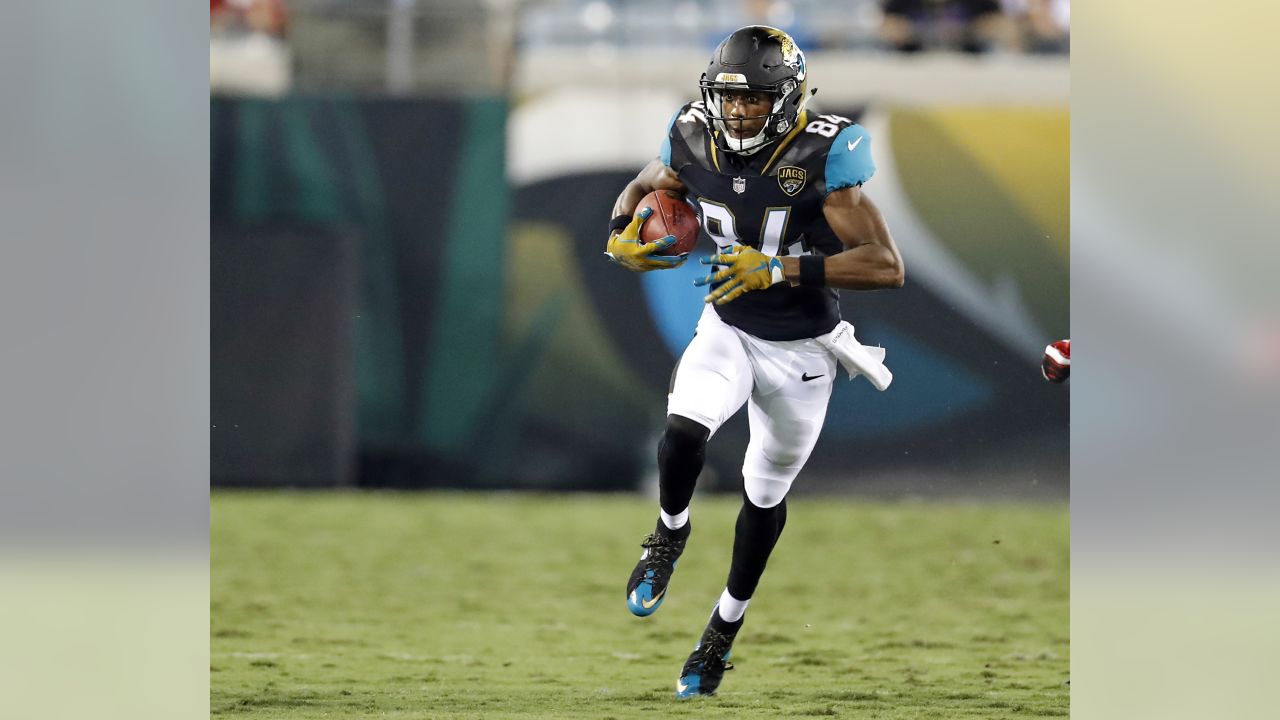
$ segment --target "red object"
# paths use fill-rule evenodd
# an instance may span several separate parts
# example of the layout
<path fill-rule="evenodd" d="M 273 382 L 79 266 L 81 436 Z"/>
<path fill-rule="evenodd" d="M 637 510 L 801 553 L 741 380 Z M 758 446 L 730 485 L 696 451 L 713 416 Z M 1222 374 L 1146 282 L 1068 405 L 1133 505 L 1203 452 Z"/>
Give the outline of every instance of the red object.
<path fill-rule="evenodd" d="M 1061 383 L 1067 380 L 1070 374 L 1070 338 L 1054 342 L 1046 346 L 1042 362 L 1042 374 L 1049 382 Z"/>
<path fill-rule="evenodd" d="M 675 235 L 676 241 L 671 247 L 659 252 L 660 255 L 674 256 L 688 254 L 696 244 L 700 230 L 700 223 L 692 206 L 679 194 L 673 191 L 657 190 L 645 196 L 636 208 L 636 212 L 647 207 L 653 208 L 653 213 L 641 226 L 640 239 L 643 244 L 660 240 L 669 235 Z"/>

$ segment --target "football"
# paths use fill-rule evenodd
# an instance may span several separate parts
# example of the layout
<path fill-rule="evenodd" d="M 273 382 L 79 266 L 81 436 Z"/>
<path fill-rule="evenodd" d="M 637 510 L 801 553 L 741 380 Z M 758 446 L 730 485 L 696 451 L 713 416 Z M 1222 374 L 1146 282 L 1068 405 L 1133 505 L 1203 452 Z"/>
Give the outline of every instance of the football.
<path fill-rule="evenodd" d="M 645 196 L 636 208 L 636 213 L 647 207 L 653 208 L 653 213 L 641 226 L 640 241 L 645 244 L 659 240 L 669 235 L 676 236 L 676 242 L 669 248 L 657 253 L 663 255 L 674 256 L 688 254 L 696 244 L 700 229 L 700 223 L 694 209 L 679 193 L 663 190 L 657 190 Z"/>
<path fill-rule="evenodd" d="M 1054 342 L 1046 346 L 1042 360 L 1042 374 L 1047 381 L 1061 383 L 1067 380 L 1070 374 L 1070 338 Z"/>

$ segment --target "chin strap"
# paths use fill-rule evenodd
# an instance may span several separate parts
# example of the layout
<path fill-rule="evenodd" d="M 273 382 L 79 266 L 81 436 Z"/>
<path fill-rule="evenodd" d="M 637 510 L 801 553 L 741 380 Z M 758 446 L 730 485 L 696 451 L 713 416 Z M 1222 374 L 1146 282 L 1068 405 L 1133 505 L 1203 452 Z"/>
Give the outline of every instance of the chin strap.
<path fill-rule="evenodd" d="M 733 149 L 730 145 L 736 141 L 732 138 L 728 137 L 727 130 L 723 131 L 717 131 L 717 134 L 723 134 L 726 144 L 725 151 L 734 153 L 738 155 L 747 156 L 752 155 L 769 146 L 774 140 L 767 140 L 751 148 L 745 149 Z M 762 128 L 761 133 L 765 132 Z"/>
<path fill-rule="evenodd" d="M 764 142 L 750 149 L 733 151 L 740 155 L 748 156 L 756 153 L 768 146 L 771 142 Z"/>

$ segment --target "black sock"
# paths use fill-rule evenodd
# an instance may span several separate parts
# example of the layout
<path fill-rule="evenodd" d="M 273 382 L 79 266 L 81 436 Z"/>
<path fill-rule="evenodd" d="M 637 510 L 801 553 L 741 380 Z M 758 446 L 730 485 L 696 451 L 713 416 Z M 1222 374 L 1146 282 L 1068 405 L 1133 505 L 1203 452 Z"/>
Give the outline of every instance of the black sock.
<path fill-rule="evenodd" d="M 655 533 L 681 541 L 687 540 L 691 531 L 691 521 L 686 521 L 684 525 L 677 529 L 669 529 L 660 517 L 656 524 Z"/>
<path fill-rule="evenodd" d="M 704 463 L 706 442 L 709 435 L 709 429 L 698 422 L 676 415 L 668 415 L 665 431 L 658 448 L 658 460 L 660 495 L 660 504 L 664 512 L 675 516 L 688 508 L 693 494 L 695 485 Z"/>
<path fill-rule="evenodd" d="M 752 597 L 772 551 L 781 533 L 786 518 L 785 499 L 773 508 L 760 508 L 745 498 L 737 520 L 731 566 L 727 583 L 727 590 L 737 600 L 747 600 Z"/>
<path fill-rule="evenodd" d="M 745 615 L 736 621 L 732 622 L 723 619 L 720 615 L 717 609 L 712 612 L 708 627 L 717 632 L 731 636 L 736 634 L 744 623 Z"/>

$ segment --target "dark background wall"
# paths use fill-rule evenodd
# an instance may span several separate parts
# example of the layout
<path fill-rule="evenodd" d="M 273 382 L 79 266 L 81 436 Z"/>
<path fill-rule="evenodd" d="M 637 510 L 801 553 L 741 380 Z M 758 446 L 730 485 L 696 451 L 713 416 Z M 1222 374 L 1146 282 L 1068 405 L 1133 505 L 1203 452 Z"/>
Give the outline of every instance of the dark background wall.
<path fill-rule="evenodd" d="M 210 285 L 216 289 L 211 298 L 211 458 L 215 482 L 226 484 L 342 485 L 352 482 L 355 451 L 354 314 L 359 284 L 359 236 L 335 227 L 267 224 L 211 227 Z"/>

